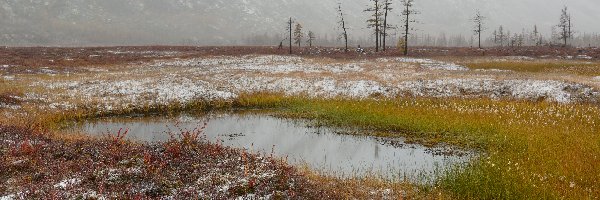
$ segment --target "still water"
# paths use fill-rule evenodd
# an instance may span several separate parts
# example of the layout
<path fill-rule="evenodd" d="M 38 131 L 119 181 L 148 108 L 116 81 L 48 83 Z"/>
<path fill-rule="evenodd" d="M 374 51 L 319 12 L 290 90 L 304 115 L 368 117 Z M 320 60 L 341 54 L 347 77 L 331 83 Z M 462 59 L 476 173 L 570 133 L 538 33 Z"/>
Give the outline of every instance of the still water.
<path fill-rule="evenodd" d="M 129 129 L 127 136 L 129 139 L 146 142 L 167 141 L 170 137 L 168 132 L 178 133 L 180 129 L 189 130 L 202 127 L 206 121 L 207 125 L 204 134 L 208 140 L 236 148 L 244 148 L 254 152 L 274 155 L 286 159 L 291 164 L 307 166 L 314 170 L 331 175 L 343 177 L 359 177 L 367 175 L 371 175 L 393 180 L 406 179 L 417 181 L 429 181 L 434 179 L 446 168 L 453 165 L 468 162 L 468 156 L 453 156 L 435 155 L 428 149 L 419 145 L 403 144 L 400 140 L 393 145 L 373 137 L 344 135 L 336 134 L 336 130 L 331 128 L 319 128 L 309 127 L 305 121 L 288 120 L 260 114 L 212 114 L 204 116 L 183 115 L 178 117 L 110 118 L 86 122 L 75 129 L 91 135 L 115 134 L 121 129 Z"/>

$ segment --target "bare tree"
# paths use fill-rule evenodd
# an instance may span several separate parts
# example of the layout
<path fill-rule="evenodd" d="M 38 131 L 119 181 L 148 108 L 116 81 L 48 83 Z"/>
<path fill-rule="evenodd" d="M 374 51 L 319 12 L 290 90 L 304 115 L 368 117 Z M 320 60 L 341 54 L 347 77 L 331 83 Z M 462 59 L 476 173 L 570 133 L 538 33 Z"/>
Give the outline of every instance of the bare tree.
<path fill-rule="evenodd" d="M 537 46 L 542 45 L 538 42 L 539 40 L 539 38 L 541 35 L 538 30 L 538 29 L 537 25 L 534 25 L 533 31 L 531 33 L 530 38 L 531 44 L 535 44 L 535 46 Z"/>
<path fill-rule="evenodd" d="M 478 35 L 478 46 L 480 50 L 481 48 L 481 33 L 487 29 L 484 26 L 484 22 L 486 18 L 479 12 L 481 11 L 477 11 L 474 18 L 472 19 L 475 24 L 474 26 L 474 30 L 473 31 L 475 35 Z"/>
<path fill-rule="evenodd" d="M 302 39 L 304 35 L 302 32 L 302 28 L 303 28 L 301 24 L 300 23 L 296 23 L 295 29 L 294 32 L 294 43 L 298 45 L 298 47 L 302 47 L 301 46 Z"/>
<path fill-rule="evenodd" d="M 348 52 L 348 34 L 345 20 L 343 12 L 341 6 L 341 2 L 338 2 L 338 8 L 337 10 L 339 15 L 339 19 L 338 23 L 342 32 L 341 36 L 344 40 L 345 44 L 345 51 Z"/>
<path fill-rule="evenodd" d="M 504 39 L 506 39 L 507 43 L 507 46 L 514 46 L 513 40 L 514 42 L 512 35 L 511 37 L 511 33 L 510 30 L 507 30 L 505 34 Z"/>
<path fill-rule="evenodd" d="M 559 39 L 563 40 L 564 41 L 564 45 L 566 48 L 567 44 L 569 38 L 570 40 L 573 36 L 573 33 L 571 21 L 571 17 L 570 12 L 569 14 L 566 5 L 562 10 L 559 24 L 556 26 L 558 27 L 560 32 L 558 34 Z"/>
<path fill-rule="evenodd" d="M 492 34 L 493 40 L 492 40 L 494 44 L 498 44 L 498 32 L 499 31 L 495 30 L 494 31 Z"/>
<path fill-rule="evenodd" d="M 504 40 L 506 39 L 506 35 L 504 31 L 504 29 L 502 25 L 500 25 L 497 32 L 497 40 L 502 48 L 503 44 L 504 46 Z"/>
<path fill-rule="evenodd" d="M 288 22 L 289 38 L 289 54 L 290 54 L 294 53 L 292 51 L 292 30 L 293 22 L 291 17 L 290 17 Z"/>
<path fill-rule="evenodd" d="M 414 0 L 402 0 L 403 10 L 401 14 L 405 23 L 401 26 L 404 30 L 403 36 L 404 38 L 404 56 L 408 55 L 408 40 L 410 31 L 414 29 L 411 28 L 411 24 L 416 22 L 417 21 L 411 18 L 414 14 L 419 14 L 419 12 L 411 8 L 414 6 Z"/>
<path fill-rule="evenodd" d="M 392 3 L 392 0 L 384 0 L 383 5 L 384 5 L 383 8 L 384 14 L 382 30 L 382 50 L 385 51 L 386 51 L 386 40 L 389 34 L 387 32 L 388 29 L 392 29 L 395 27 L 390 26 L 388 23 L 388 16 L 391 11 L 393 8 L 391 7 Z"/>
<path fill-rule="evenodd" d="M 516 45 L 519 47 L 523 46 L 525 43 L 525 30 L 523 29 L 521 34 L 518 34 L 514 33 L 517 35 L 516 40 Z"/>
<path fill-rule="evenodd" d="M 448 40 L 446 34 L 443 32 L 441 33 L 440 34 L 436 40 L 436 45 L 439 46 L 444 47 L 448 46 Z"/>
<path fill-rule="evenodd" d="M 307 42 L 309 43 L 309 47 L 312 47 L 312 44 L 313 42 L 316 38 L 315 34 L 311 31 L 309 31 L 307 35 L 308 39 Z"/>
<path fill-rule="evenodd" d="M 375 40 L 375 51 L 378 52 L 379 50 L 380 34 L 381 18 L 382 14 L 381 9 L 382 11 L 382 5 L 381 0 L 369 0 L 373 2 L 373 5 L 365 10 L 363 11 L 368 12 L 372 12 L 371 16 L 367 21 L 367 28 L 374 28 Z"/>

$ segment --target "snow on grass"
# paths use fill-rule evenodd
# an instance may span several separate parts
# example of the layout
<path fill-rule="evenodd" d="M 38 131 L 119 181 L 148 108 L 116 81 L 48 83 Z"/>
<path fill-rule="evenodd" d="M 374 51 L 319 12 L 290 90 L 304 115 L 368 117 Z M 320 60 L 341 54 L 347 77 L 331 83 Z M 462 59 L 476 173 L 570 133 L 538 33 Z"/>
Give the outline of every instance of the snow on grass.
<path fill-rule="evenodd" d="M 192 81 L 191 79 L 169 75 L 163 77 L 151 78 L 146 78 L 139 80 L 127 80 L 111 81 L 103 80 L 66 82 L 51 84 L 45 86 L 51 89 L 65 89 L 69 98 L 82 98 L 85 100 L 97 100 L 107 104 L 103 106 L 109 110 L 122 108 L 118 105 L 124 106 L 133 105 L 162 105 L 177 102 L 184 104 L 196 100 L 214 100 L 235 98 L 236 95 L 227 91 L 222 91 L 215 88 L 209 83 L 205 81 L 199 80 Z M 50 104 L 50 108 L 71 108 L 72 106 L 68 104 Z"/>
<path fill-rule="evenodd" d="M 422 67 L 433 70 L 439 70 L 456 71 L 468 71 L 469 69 L 463 66 L 451 63 L 435 63 L 431 64 L 421 64 Z"/>
<path fill-rule="evenodd" d="M 74 178 L 70 179 L 67 179 L 60 182 L 54 185 L 55 188 L 66 189 L 70 187 L 76 186 L 76 185 L 80 184 L 82 180 L 78 178 Z"/>
<path fill-rule="evenodd" d="M 39 73 L 45 74 L 49 74 L 51 75 L 58 74 L 58 72 L 54 70 L 50 69 L 47 67 L 42 67 L 39 71 L 41 72 Z"/>
<path fill-rule="evenodd" d="M 437 70 L 458 71 L 466 71 L 470 70 L 466 67 L 452 63 L 450 63 L 442 62 L 430 59 L 405 58 L 382 58 L 377 60 L 380 62 L 392 62 L 409 63 L 413 63 L 420 64 L 423 68 L 431 70 Z"/>
<path fill-rule="evenodd" d="M 596 99 L 600 94 L 590 87 L 579 84 L 572 84 L 558 81 L 544 80 L 505 80 L 483 79 L 440 79 L 436 80 L 423 80 L 402 82 L 397 86 L 402 90 L 416 96 L 433 97 L 486 97 L 494 99 L 505 98 L 532 100 L 546 100 L 563 103 L 567 103 L 589 99 Z"/>
<path fill-rule="evenodd" d="M 250 64 L 253 65 L 261 65 L 277 63 L 300 63 L 306 61 L 303 58 L 294 56 L 286 56 L 268 55 L 263 56 L 243 56 L 239 57 L 233 56 L 220 56 L 205 58 L 201 58 L 183 59 L 175 60 L 159 61 L 153 64 L 156 66 L 177 66 L 182 67 L 193 66 L 197 67 L 216 66 L 220 67 L 225 66 L 242 66 Z"/>
<path fill-rule="evenodd" d="M 238 91 L 248 93 L 262 91 L 280 92 L 289 95 L 296 95 L 305 94 L 314 97 L 324 97 L 329 98 L 339 96 L 343 96 L 357 98 L 364 98 L 376 94 L 385 94 L 386 90 L 390 90 L 375 81 L 366 80 L 352 81 L 340 81 L 328 78 L 322 79 L 314 79 L 310 80 L 297 78 L 281 78 L 263 77 L 261 78 L 242 78 L 234 80 L 231 80 L 230 84 Z"/>
<path fill-rule="evenodd" d="M 482 72 L 514 72 L 511 70 L 495 69 L 476 69 L 473 71 Z"/>
<path fill-rule="evenodd" d="M 167 61 L 160 61 L 153 64 L 153 66 L 158 67 L 172 66 L 179 67 L 187 67 L 202 68 L 211 72 L 220 72 L 237 70 L 241 71 L 254 72 L 281 73 L 302 72 L 307 73 L 332 72 L 337 73 L 362 71 L 362 68 L 357 64 L 333 65 L 321 65 L 309 64 L 309 60 L 300 57 L 290 56 L 282 56 L 271 55 L 267 56 L 244 56 L 240 57 L 224 56 L 205 58 L 198 58 L 181 60 Z"/>
<path fill-rule="evenodd" d="M 535 58 L 527 56 L 502 56 L 504 57 L 500 57 L 500 59 L 507 60 L 534 60 Z"/>
<path fill-rule="evenodd" d="M 92 103 L 101 109 L 110 110 L 133 106 L 150 105 L 162 105 L 172 103 L 186 103 L 198 100 L 226 100 L 235 98 L 242 93 L 267 92 L 276 92 L 288 95 L 306 95 L 314 97 L 339 97 L 366 98 L 374 96 L 396 97 L 401 96 L 446 97 L 483 97 L 497 99 L 541 100 L 564 103 L 577 102 L 596 102 L 600 94 L 588 85 L 551 80 L 538 80 L 525 77 L 520 79 L 496 79 L 490 76 L 470 74 L 467 68 L 458 65 L 427 59 L 403 58 L 384 58 L 366 62 L 336 63 L 318 63 L 313 60 L 292 56 L 242 56 L 236 57 L 226 56 L 158 61 L 148 66 L 134 67 L 125 71 L 98 73 L 94 76 L 83 78 L 77 81 L 58 81 L 54 80 L 40 81 L 32 85 L 63 92 L 53 93 L 25 93 L 25 99 L 46 102 L 50 109 L 72 109 L 76 104 L 68 100 L 79 100 L 86 104 Z M 463 78 L 450 78 L 457 74 L 462 74 Z"/>
<path fill-rule="evenodd" d="M 4 109 L 3 108 L 7 109 L 16 110 L 21 109 L 21 106 L 19 105 L 5 104 L 7 103 L 0 102 L 0 109 Z"/>
<path fill-rule="evenodd" d="M 593 57 L 586 55 L 577 55 L 576 58 L 579 59 L 584 59 L 589 60 L 593 59 Z"/>

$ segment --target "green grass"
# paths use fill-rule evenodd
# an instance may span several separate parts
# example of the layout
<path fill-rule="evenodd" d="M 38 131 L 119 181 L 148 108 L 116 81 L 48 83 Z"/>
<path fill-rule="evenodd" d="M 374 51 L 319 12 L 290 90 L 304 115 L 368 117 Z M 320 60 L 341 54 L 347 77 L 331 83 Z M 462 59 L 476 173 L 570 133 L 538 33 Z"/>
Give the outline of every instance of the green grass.
<path fill-rule="evenodd" d="M 383 100 L 313 99 L 298 97 L 288 98 L 262 94 L 257 96 L 244 96 L 237 102 L 239 106 L 260 108 L 269 107 L 280 107 L 283 116 L 316 119 L 323 124 L 344 127 L 356 127 L 379 131 L 386 131 L 392 137 L 401 136 L 426 145 L 433 145 L 442 143 L 478 149 L 485 153 L 467 166 L 451 170 L 437 185 L 458 198 L 473 199 L 582 199 L 600 196 L 600 126 L 600 109 L 593 105 L 566 105 L 547 103 L 496 101 L 481 99 L 462 100 L 458 99 L 387 99 Z"/>

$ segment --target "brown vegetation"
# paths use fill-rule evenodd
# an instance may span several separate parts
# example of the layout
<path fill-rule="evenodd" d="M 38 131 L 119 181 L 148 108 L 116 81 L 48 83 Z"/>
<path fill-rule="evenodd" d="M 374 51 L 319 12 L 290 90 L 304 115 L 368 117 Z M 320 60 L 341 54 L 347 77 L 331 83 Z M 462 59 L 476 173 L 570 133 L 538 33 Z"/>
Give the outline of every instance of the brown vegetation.
<path fill-rule="evenodd" d="M 6 69 L 15 73 L 25 73 L 33 67 L 47 67 L 61 71 L 75 70 L 79 67 L 92 66 L 119 65 L 156 60 L 158 58 L 166 59 L 173 58 L 185 58 L 205 56 L 234 56 L 256 54 L 273 54 L 285 55 L 289 53 L 285 50 L 274 47 L 239 46 L 235 47 L 203 47 L 181 46 L 135 46 L 133 47 L 96 47 L 74 48 L 42 47 L 10 47 L 0 48 L 0 65 L 14 66 Z M 571 48 L 549 47 L 497 47 L 484 49 L 470 48 L 414 47 L 408 56 L 421 57 L 450 56 L 524 56 L 539 57 L 546 56 L 551 58 L 584 55 L 596 59 L 600 59 L 600 48 Z M 346 53 L 342 48 L 319 47 L 307 48 L 294 48 L 295 55 L 349 59 L 360 58 L 371 58 L 393 56 L 400 56 L 401 52 L 391 47 L 388 51 L 375 53 L 373 49 L 366 48 L 364 52 L 358 52 L 354 49 Z"/>
<path fill-rule="evenodd" d="M 202 132 L 186 132 L 181 134 L 184 139 L 175 139 L 163 144 L 138 144 L 126 141 L 119 135 L 102 139 L 79 139 L 68 137 L 59 139 L 46 132 L 33 128 L 26 128 L 0 125 L 0 169 L 0 196 L 12 195 L 16 198 L 32 199 L 49 198 L 54 199 L 77 198 L 112 198 L 139 199 L 170 197 L 177 199 L 197 198 L 222 199 L 234 198 L 240 196 L 252 195 L 286 199 L 313 199 L 317 198 L 338 199 L 334 191 L 320 187 L 294 168 L 279 160 L 225 147 L 196 138 Z M 123 131 L 120 135 L 127 133 Z"/>

